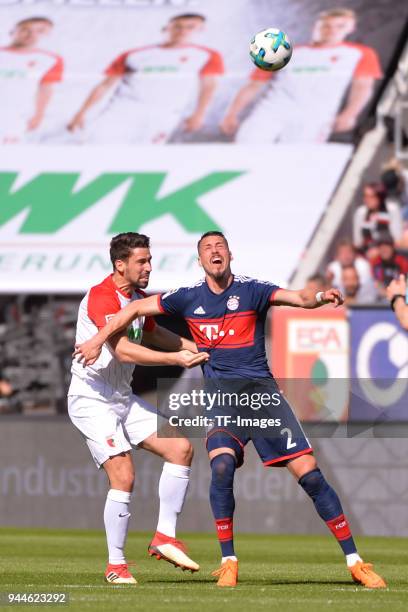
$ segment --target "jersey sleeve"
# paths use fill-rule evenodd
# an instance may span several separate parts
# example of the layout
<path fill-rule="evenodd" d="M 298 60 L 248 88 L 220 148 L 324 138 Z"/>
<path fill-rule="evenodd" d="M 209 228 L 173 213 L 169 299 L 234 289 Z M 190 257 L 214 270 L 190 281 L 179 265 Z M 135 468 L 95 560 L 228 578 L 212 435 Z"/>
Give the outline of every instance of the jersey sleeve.
<path fill-rule="evenodd" d="M 209 58 L 207 62 L 203 67 L 200 72 L 200 77 L 207 76 L 216 75 L 220 75 L 224 73 L 224 64 L 222 56 L 218 52 L 213 50 L 209 50 Z"/>
<path fill-rule="evenodd" d="M 62 81 L 63 71 L 64 67 L 63 60 L 60 56 L 55 56 L 55 62 L 52 66 L 44 75 L 41 79 L 40 84 L 48 84 Z"/>
<path fill-rule="evenodd" d="M 126 61 L 128 56 L 128 52 L 125 52 L 117 57 L 105 70 L 105 74 L 108 76 L 121 76 L 125 74 L 127 70 L 126 65 Z"/>
<path fill-rule="evenodd" d="M 115 295 L 99 287 L 95 287 L 90 290 L 88 300 L 88 315 L 91 320 L 96 326 L 99 329 L 103 328 L 106 324 L 120 309 L 120 303 Z"/>
<path fill-rule="evenodd" d="M 180 288 L 168 292 L 160 296 L 158 304 L 160 309 L 164 314 L 173 315 L 183 315 L 184 311 L 186 294 L 187 288 Z"/>
<path fill-rule="evenodd" d="M 254 309 L 258 312 L 260 312 L 268 309 L 275 294 L 280 288 L 279 286 L 271 282 L 258 280 L 254 280 L 252 284 L 253 295 L 254 305 Z"/>
<path fill-rule="evenodd" d="M 383 75 L 379 59 L 377 54 L 375 50 L 370 47 L 362 47 L 361 50 L 362 54 L 360 59 L 355 69 L 353 77 L 358 78 L 370 77 L 374 79 L 381 79 Z"/>
<path fill-rule="evenodd" d="M 250 77 L 250 81 L 265 82 L 269 81 L 273 76 L 273 72 L 269 72 L 265 70 L 263 70 L 259 68 L 256 68 L 251 72 Z"/>

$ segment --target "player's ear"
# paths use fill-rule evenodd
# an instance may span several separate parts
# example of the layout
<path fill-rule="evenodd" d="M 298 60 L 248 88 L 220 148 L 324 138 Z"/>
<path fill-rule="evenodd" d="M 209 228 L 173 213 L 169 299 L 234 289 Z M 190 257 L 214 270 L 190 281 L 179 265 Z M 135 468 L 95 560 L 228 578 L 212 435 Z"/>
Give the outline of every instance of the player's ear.
<path fill-rule="evenodd" d="M 232 261 L 234 258 L 231 251 L 229 251 L 230 260 Z"/>
<path fill-rule="evenodd" d="M 199 258 L 198 256 L 197 261 L 199 266 L 202 267 L 203 267 L 201 260 L 200 256 Z"/>
<path fill-rule="evenodd" d="M 125 267 L 125 262 L 122 260 L 119 259 L 115 261 L 115 271 L 117 271 L 121 273 L 124 271 Z"/>

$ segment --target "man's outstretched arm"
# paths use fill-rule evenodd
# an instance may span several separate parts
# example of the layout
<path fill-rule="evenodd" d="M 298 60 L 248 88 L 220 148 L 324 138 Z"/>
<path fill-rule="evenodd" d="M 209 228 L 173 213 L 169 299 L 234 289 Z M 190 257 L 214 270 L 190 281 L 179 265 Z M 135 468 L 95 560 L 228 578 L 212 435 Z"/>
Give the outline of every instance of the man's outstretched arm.
<path fill-rule="evenodd" d="M 342 305 L 344 301 L 344 299 L 341 293 L 338 289 L 333 288 L 323 291 L 316 293 L 312 290 L 305 289 L 299 290 L 295 290 L 279 289 L 275 292 L 271 301 L 272 305 L 282 305 L 312 309 L 317 308 L 326 304 L 334 304 L 335 307 Z"/>

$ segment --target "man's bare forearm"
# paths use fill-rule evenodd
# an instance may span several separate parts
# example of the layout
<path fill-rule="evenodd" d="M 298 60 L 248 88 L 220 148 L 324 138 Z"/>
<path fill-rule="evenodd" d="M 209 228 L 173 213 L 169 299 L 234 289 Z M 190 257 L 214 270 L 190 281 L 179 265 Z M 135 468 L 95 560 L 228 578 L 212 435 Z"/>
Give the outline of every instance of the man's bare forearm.
<path fill-rule="evenodd" d="M 151 345 L 169 351 L 177 351 L 186 349 L 192 352 L 197 352 L 197 348 L 194 342 L 158 325 L 157 324 L 153 332 L 144 332 L 143 334 L 144 344 Z"/>
<path fill-rule="evenodd" d="M 408 330 L 408 305 L 402 297 L 395 301 L 394 307 L 394 311 L 397 318 L 400 324 L 404 329 Z"/>
<path fill-rule="evenodd" d="M 173 352 L 162 352 L 151 349 L 144 346 L 132 343 L 125 337 L 121 337 L 117 343 L 112 342 L 112 347 L 118 360 L 123 363 L 133 363 L 145 366 L 170 365 L 177 365 L 177 353 Z"/>

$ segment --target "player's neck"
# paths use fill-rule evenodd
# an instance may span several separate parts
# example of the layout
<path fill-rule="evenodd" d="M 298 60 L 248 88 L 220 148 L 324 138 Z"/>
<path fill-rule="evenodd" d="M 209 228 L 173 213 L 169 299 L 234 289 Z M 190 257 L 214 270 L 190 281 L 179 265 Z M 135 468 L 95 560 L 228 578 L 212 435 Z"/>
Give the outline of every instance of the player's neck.
<path fill-rule="evenodd" d="M 186 43 L 182 42 L 170 41 L 168 41 L 161 44 L 161 46 L 165 48 L 182 48 L 186 46 Z"/>
<path fill-rule="evenodd" d="M 131 295 L 135 288 L 132 284 L 125 280 L 121 275 L 114 272 L 112 276 L 112 281 L 121 292 L 128 295 Z"/>
<path fill-rule="evenodd" d="M 29 51 L 35 48 L 35 46 L 33 45 L 24 45 L 12 42 L 8 47 L 8 48 L 13 50 L 16 51 Z"/>
<path fill-rule="evenodd" d="M 333 42 L 327 41 L 313 41 L 313 46 L 323 48 L 328 48 L 337 46 L 341 44 L 343 42 L 341 41 L 331 41 Z"/>
<path fill-rule="evenodd" d="M 213 293 L 219 294 L 229 287 L 233 281 L 233 275 L 234 274 L 230 273 L 222 278 L 217 279 L 206 274 L 206 281 L 209 288 Z"/>

